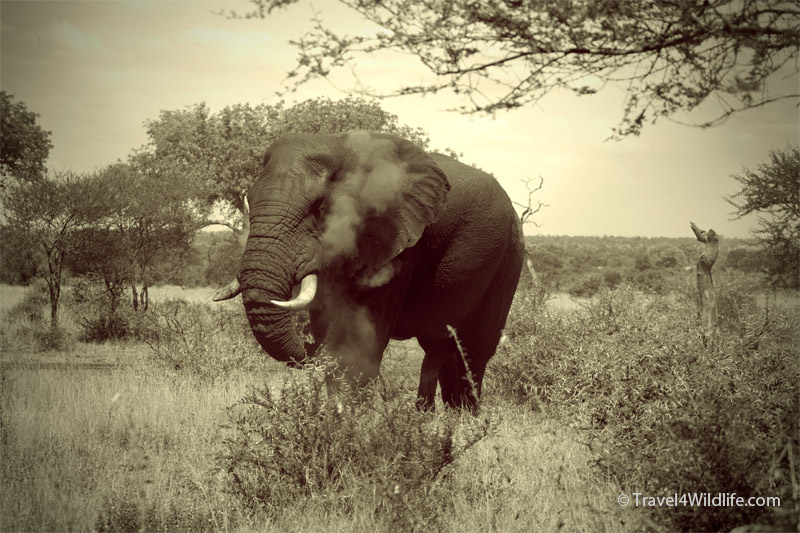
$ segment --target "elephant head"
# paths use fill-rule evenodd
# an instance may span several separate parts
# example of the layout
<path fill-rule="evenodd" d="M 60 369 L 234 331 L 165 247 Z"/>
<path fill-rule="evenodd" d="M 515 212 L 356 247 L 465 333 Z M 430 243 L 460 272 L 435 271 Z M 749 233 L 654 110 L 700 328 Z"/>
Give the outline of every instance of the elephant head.
<path fill-rule="evenodd" d="M 249 232 L 237 279 L 216 293 L 214 300 L 228 299 L 241 292 L 251 329 L 262 347 L 276 360 L 299 364 L 307 355 L 302 341 L 293 328 L 290 312 L 318 304 L 318 283 L 353 287 L 354 280 L 384 278 L 391 275 L 390 262 L 404 250 L 415 245 L 428 225 L 435 221 L 444 207 L 449 187 L 445 174 L 424 152 L 408 141 L 384 134 L 351 133 L 343 135 L 316 135 L 298 134 L 282 137 L 268 149 L 263 167 L 247 195 L 250 208 Z"/>

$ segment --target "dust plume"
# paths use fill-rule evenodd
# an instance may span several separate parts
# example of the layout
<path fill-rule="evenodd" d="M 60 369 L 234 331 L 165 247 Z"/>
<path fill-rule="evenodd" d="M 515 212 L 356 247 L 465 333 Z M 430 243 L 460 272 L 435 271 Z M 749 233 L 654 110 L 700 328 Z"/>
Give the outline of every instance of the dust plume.
<path fill-rule="evenodd" d="M 386 214 L 400 199 L 402 180 L 406 172 L 406 166 L 397 156 L 395 143 L 387 139 L 378 139 L 367 133 L 351 133 L 344 139 L 350 160 L 333 185 L 321 239 L 326 259 L 349 258 L 360 252 L 357 247 L 366 219 Z M 341 363 L 351 377 L 371 378 L 377 376 L 380 357 L 375 356 L 379 350 L 376 326 L 367 308 L 353 302 L 352 295 L 334 291 L 329 293 L 325 304 L 331 318 L 330 330 L 337 332 L 331 342 Z M 379 287 L 389 282 L 398 268 L 390 261 L 376 270 L 367 269 L 354 281 L 363 288 Z"/>
<path fill-rule="evenodd" d="M 356 245 L 359 233 L 366 217 L 382 215 L 396 200 L 400 191 L 402 177 L 405 173 L 405 165 L 397 159 L 392 141 L 384 139 L 377 139 L 366 133 L 350 133 L 344 144 L 355 156 L 354 166 L 344 173 L 334 188 L 331 204 L 326 218 L 322 239 L 323 245 L 329 258 L 351 255 L 356 252 Z"/>
<path fill-rule="evenodd" d="M 394 263 L 391 260 L 375 272 L 368 272 L 362 275 L 358 281 L 358 284 L 363 287 L 373 288 L 382 286 L 392 279 L 396 270 Z"/>

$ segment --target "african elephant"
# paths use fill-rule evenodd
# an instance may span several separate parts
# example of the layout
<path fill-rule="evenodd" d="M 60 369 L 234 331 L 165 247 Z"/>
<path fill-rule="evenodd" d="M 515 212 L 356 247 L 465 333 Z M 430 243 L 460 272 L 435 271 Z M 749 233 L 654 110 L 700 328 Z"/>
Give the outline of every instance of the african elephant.
<path fill-rule="evenodd" d="M 423 409 L 432 409 L 438 381 L 445 405 L 476 410 L 485 369 L 498 344 L 519 278 L 524 254 L 521 226 L 507 195 L 493 177 L 441 154 L 427 154 L 406 140 L 384 134 L 352 133 L 340 135 L 294 134 L 280 138 L 268 149 L 263 167 L 247 195 L 250 208 L 250 228 L 237 279 L 214 295 L 219 301 L 241 293 L 251 329 L 262 347 L 275 359 L 298 365 L 324 345 L 347 377 L 362 385 L 377 376 L 388 340 L 416 337 L 425 353 L 421 367 L 417 405 Z M 293 328 L 290 311 L 308 308 L 315 343 L 305 344 Z M 462 357 L 446 326 L 454 327 L 466 357 Z"/>

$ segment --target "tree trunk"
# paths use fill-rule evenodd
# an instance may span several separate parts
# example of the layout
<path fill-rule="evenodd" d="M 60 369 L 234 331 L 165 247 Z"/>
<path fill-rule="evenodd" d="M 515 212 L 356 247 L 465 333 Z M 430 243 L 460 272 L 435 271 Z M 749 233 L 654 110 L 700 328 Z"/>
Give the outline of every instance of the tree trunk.
<path fill-rule="evenodd" d="M 131 281 L 132 301 L 134 311 L 138 311 L 139 301 L 137 290 L 136 286 L 135 281 Z"/>
<path fill-rule="evenodd" d="M 51 328 L 56 328 L 58 325 L 58 312 L 60 293 L 61 271 L 61 261 L 64 257 L 52 256 L 59 253 L 55 250 L 48 251 L 48 266 L 49 274 L 47 281 L 50 299 L 50 308 Z"/>
<path fill-rule="evenodd" d="M 58 313 L 59 297 L 59 293 L 58 289 L 53 286 L 54 281 L 49 280 L 48 285 L 50 297 L 50 308 L 51 328 L 56 328 L 58 325 Z"/>
<path fill-rule="evenodd" d="M 717 324 L 717 312 L 716 295 L 711 274 L 711 270 L 718 255 L 719 247 L 719 238 L 712 228 L 707 232 L 701 229 L 691 222 L 691 227 L 698 241 L 706 245 L 703 252 L 698 260 L 696 270 L 698 293 L 698 314 L 703 337 L 704 346 L 708 343 L 709 339 L 713 339 Z"/>
<path fill-rule="evenodd" d="M 146 312 L 149 306 L 149 298 L 148 285 L 145 283 L 140 293 L 140 302 L 142 306 L 142 312 Z"/>

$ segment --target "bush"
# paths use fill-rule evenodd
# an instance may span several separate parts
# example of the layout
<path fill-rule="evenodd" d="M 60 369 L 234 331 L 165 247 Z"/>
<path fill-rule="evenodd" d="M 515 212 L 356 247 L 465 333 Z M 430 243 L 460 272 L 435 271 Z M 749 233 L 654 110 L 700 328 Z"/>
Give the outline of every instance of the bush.
<path fill-rule="evenodd" d="M 262 370 L 269 358 L 254 339 L 242 306 L 224 305 L 210 306 L 205 304 L 191 303 L 178 299 L 172 299 L 152 305 L 146 319 L 148 336 L 145 340 L 152 350 L 155 359 L 173 369 L 190 372 L 199 376 L 214 379 L 220 378 L 232 370 Z"/>
<path fill-rule="evenodd" d="M 588 298 L 593 296 L 604 286 L 604 281 L 602 276 L 596 273 L 592 273 L 582 278 L 580 282 L 572 287 L 568 292 L 573 296 L 584 297 Z"/>
<path fill-rule="evenodd" d="M 644 271 L 652 269 L 653 267 L 652 263 L 648 254 L 646 253 L 641 253 L 636 256 L 634 266 L 637 271 Z"/>
<path fill-rule="evenodd" d="M 603 277 L 605 284 L 608 288 L 614 289 L 621 283 L 623 278 L 621 273 L 617 270 L 608 270 L 603 273 Z"/>
<path fill-rule="evenodd" d="M 67 330 L 61 327 L 45 327 L 36 334 L 37 347 L 39 351 L 65 351 L 73 347 L 75 339 Z"/>
<path fill-rule="evenodd" d="M 758 283 L 752 278 L 717 280 L 720 323 L 718 336 L 712 348 L 703 347 L 697 327 L 694 277 L 684 280 L 685 288 L 663 297 L 648 295 L 628 285 L 599 292 L 595 302 L 571 315 L 539 313 L 538 335 L 517 333 L 515 343 L 507 343 L 489 368 L 494 386 L 511 401 L 537 409 L 542 403 L 555 415 L 587 430 L 599 466 L 631 491 L 658 497 L 678 493 L 736 493 L 741 496 L 781 496 L 784 507 L 777 510 L 755 507 L 697 507 L 651 508 L 654 518 L 669 530 L 728 530 L 740 524 L 768 520 L 785 529 L 798 521 L 797 507 L 792 510 L 792 479 L 800 477 L 800 465 L 788 457 L 800 449 L 797 399 L 800 395 L 800 342 L 796 335 L 800 322 L 797 317 L 777 309 L 764 310 L 745 289 Z"/>
<path fill-rule="evenodd" d="M 675 278 L 674 273 L 660 269 L 649 268 L 644 270 L 638 270 L 630 272 L 627 278 L 627 282 L 635 288 L 644 292 L 660 295 L 664 295 L 673 287 L 672 282 Z"/>
<path fill-rule="evenodd" d="M 220 458 L 221 469 L 228 473 L 232 492 L 251 513 L 262 513 L 272 520 L 291 508 L 316 508 L 323 516 L 363 513 L 386 525 L 386 530 L 437 530 L 436 517 L 445 511 L 436 492 L 445 489 L 441 484 L 444 469 L 487 433 L 487 424 L 469 416 L 448 412 L 437 415 L 414 410 L 410 391 L 383 390 L 383 399 L 365 399 L 366 392 L 351 392 L 343 384 L 333 397 L 325 393 L 325 372 L 318 368 L 291 373 L 277 391 L 264 386 L 251 392 L 230 414 L 231 437 L 226 443 L 227 450 Z"/>
<path fill-rule="evenodd" d="M 142 315 L 122 302 L 123 292 L 121 284 L 114 286 L 110 289 L 102 280 L 93 276 L 84 276 L 74 280 L 67 298 L 67 303 L 73 311 L 80 326 L 81 332 L 78 339 L 84 342 L 105 342 L 111 340 L 135 339 L 142 340 L 145 333 Z"/>
<path fill-rule="evenodd" d="M 10 351 L 31 350 L 41 352 L 66 350 L 70 348 L 74 342 L 74 335 L 61 326 L 54 328 L 50 326 L 49 319 L 45 320 L 45 310 L 49 310 L 50 299 L 46 283 L 40 279 L 28 286 L 21 301 L 8 310 L 3 318 L 2 337 L 3 348 Z"/>

